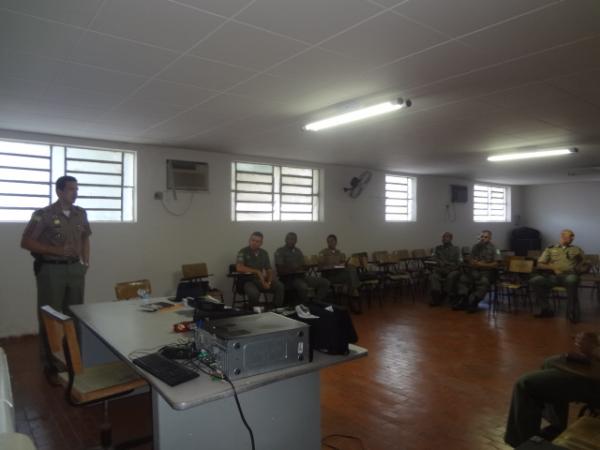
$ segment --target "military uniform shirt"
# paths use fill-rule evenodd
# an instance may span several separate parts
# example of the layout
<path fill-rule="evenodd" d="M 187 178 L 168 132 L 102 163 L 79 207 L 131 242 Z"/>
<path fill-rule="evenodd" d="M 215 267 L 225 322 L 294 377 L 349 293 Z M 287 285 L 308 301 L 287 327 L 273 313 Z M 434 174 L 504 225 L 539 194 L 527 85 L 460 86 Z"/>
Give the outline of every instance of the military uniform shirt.
<path fill-rule="evenodd" d="M 276 250 L 275 255 L 275 262 L 276 266 L 280 266 L 287 272 L 302 271 L 304 264 L 304 256 L 301 250 L 296 247 L 292 249 L 286 246 L 283 246 Z"/>
<path fill-rule="evenodd" d="M 483 262 L 488 263 L 496 261 L 500 259 L 500 256 L 495 247 L 492 243 L 488 242 L 486 243 L 478 243 L 473 246 L 471 253 L 471 258 L 474 260 Z"/>
<path fill-rule="evenodd" d="M 440 263 L 440 266 L 458 266 L 462 261 L 462 257 L 460 249 L 457 246 L 450 244 L 447 245 L 443 244 L 436 247 L 435 248 L 433 257 Z"/>
<path fill-rule="evenodd" d="M 61 247 L 68 245 L 78 250 L 79 255 L 83 250 L 83 240 L 91 235 L 91 231 L 86 212 L 83 208 L 76 206 L 71 207 L 69 218 L 65 215 L 58 201 L 53 204 L 34 212 L 29 222 L 24 231 L 23 236 L 34 240 L 46 245 Z M 44 255 L 44 259 L 63 260 L 66 258 L 53 255 Z"/>
<path fill-rule="evenodd" d="M 264 250 L 259 248 L 255 253 L 252 249 L 248 246 L 239 250 L 237 257 L 237 262 L 251 268 L 259 270 L 270 270 L 271 268 L 270 259 L 268 253 Z"/>
<path fill-rule="evenodd" d="M 560 244 L 547 247 L 537 261 L 541 263 L 548 263 L 553 265 L 562 272 L 575 272 L 577 264 L 583 261 L 584 252 L 578 246 L 562 246 Z"/>
<path fill-rule="evenodd" d="M 328 248 L 324 248 L 319 253 L 319 265 L 325 267 L 341 265 L 345 264 L 346 258 L 344 253 L 337 249 L 333 250 Z"/>

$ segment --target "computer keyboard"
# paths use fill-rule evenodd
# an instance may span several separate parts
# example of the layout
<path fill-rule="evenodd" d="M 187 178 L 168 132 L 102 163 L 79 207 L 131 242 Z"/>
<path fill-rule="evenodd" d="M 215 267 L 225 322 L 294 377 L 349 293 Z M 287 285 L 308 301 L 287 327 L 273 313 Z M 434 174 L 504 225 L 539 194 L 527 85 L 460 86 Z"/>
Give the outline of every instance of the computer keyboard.
<path fill-rule="evenodd" d="M 170 386 L 174 386 L 198 377 L 198 373 L 157 353 L 153 353 L 138 358 L 132 359 L 133 363 L 150 373 Z"/>

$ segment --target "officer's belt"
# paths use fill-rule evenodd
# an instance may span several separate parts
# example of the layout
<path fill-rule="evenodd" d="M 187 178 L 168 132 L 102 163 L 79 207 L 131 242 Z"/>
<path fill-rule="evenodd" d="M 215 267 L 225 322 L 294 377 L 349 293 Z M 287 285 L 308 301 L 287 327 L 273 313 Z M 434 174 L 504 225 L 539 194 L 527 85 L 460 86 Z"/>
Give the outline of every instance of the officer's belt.
<path fill-rule="evenodd" d="M 79 260 L 78 259 L 60 260 L 51 260 L 43 259 L 39 261 L 43 264 L 74 264 L 79 262 Z"/>

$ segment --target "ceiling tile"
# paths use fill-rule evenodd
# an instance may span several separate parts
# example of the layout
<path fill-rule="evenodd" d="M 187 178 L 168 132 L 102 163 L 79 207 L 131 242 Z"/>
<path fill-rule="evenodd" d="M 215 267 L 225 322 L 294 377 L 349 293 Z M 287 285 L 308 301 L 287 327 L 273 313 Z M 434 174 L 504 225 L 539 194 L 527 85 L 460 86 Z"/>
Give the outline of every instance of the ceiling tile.
<path fill-rule="evenodd" d="M 189 107 L 204 101 L 208 98 L 215 95 L 215 92 L 206 90 L 192 86 L 172 83 L 160 80 L 152 80 L 135 94 L 134 99 L 138 99 L 146 101 L 156 102 L 160 102 L 168 104 Z"/>
<path fill-rule="evenodd" d="M 465 43 L 488 53 L 499 59 L 506 59 L 543 50 L 559 45 L 600 34 L 600 4 L 595 0 L 578 0 L 574 1 L 565 1 L 553 6 L 470 35 L 460 39 Z"/>
<path fill-rule="evenodd" d="M 308 42 L 316 43 L 380 11 L 379 7 L 361 0 L 258 0 L 238 15 L 235 19 Z"/>
<path fill-rule="evenodd" d="M 319 85 L 324 85 L 335 82 L 340 82 L 345 78 L 353 78 L 365 72 L 369 68 L 368 64 L 360 60 L 350 58 L 335 54 L 319 48 L 315 48 L 296 56 L 268 71 L 269 73 L 278 76 L 291 80 L 314 84 L 315 88 Z"/>
<path fill-rule="evenodd" d="M 48 86 L 48 82 L 43 82 L 28 80 L 27 79 L 4 76 L 0 74 L 0 95 L 9 96 L 16 98 L 20 98 L 29 100 L 36 99 L 43 95 Z"/>
<path fill-rule="evenodd" d="M 592 71 L 553 79 L 548 81 L 548 84 L 552 85 L 581 99 L 592 103 L 600 107 L 600 70 L 590 70 Z"/>
<path fill-rule="evenodd" d="M 183 139 L 195 135 L 212 128 L 226 119 L 224 117 L 214 113 L 210 110 L 202 107 L 198 107 L 180 114 L 176 119 L 157 124 L 151 128 L 145 130 L 143 136 L 147 138 L 174 139 Z"/>
<path fill-rule="evenodd" d="M 227 89 L 243 80 L 247 79 L 255 73 L 242 68 L 210 61 L 191 56 L 185 56 L 177 61 L 166 70 L 160 74 L 159 78 L 164 80 L 192 85 L 206 89 L 219 90 Z"/>
<path fill-rule="evenodd" d="M 89 120 L 98 117 L 103 111 L 100 109 L 88 106 L 72 105 L 60 105 L 49 101 L 16 99 L 11 97 L 0 96 L 0 103 L 2 110 L 6 110 L 31 114 L 32 116 L 41 115 L 51 117 L 59 117 L 76 120 Z M 27 118 L 24 123 L 28 122 Z"/>
<path fill-rule="evenodd" d="M 421 26 L 392 13 L 386 13 L 377 16 L 327 41 L 319 46 L 365 61 L 372 65 L 377 66 L 425 49 L 447 39 L 441 34 Z"/>
<path fill-rule="evenodd" d="M 93 24 L 92 29 L 105 33 L 179 51 L 187 50 L 223 23 L 224 19 L 190 8 L 161 0 L 108 0 Z"/>
<path fill-rule="evenodd" d="M 148 78 L 137 75 L 122 73 L 98 67 L 90 66 L 72 62 L 68 62 L 63 64 L 57 71 L 57 75 L 54 79 L 54 84 L 61 86 L 65 86 L 99 92 L 103 92 L 112 94 L 123 95 L 131 92 L 145 82 Z"/>
<path fill-rule="evenodd" d="M 556 3 L 556 0 L 479 0 L 475 1 L 467 0 L 442 1 L 436 0 L 411 0 L 396 7 L 394 11 L 440 31 L 456 37 L 505 20 L 543 6 Z"/>
<path fill-rule="evenodd" d="M 242 66 L 254 69 L 263 70 L 280 61 L 308 47 L 297 41 L 235 22 L 229 22 L 192 51 L 193 54 L 210 59 L 216 60 L 235 65 Z"/>
<path fill-rule="evenodd" d="M 121 96 L 114 94 L 110 94 L 103 92 L 85 90 L 64 86 L 58 86 L 54 85 L 43 97 L 43 100 L 54 103 L 58 105 L 68 105 L 89 107 L 101 109 L 106 109 L 117 104 L 122 100 Z"/>
<path fill-rule="evenodd" d="M 39 56 L 5 51 L 0 51 L 0 74 L 6 76 L 28 80 L 37 81 L 48 81 L 52 79 L 56 71 L 58 70 L 62 63 L 57 60 Z"/>
<path fill-rule="evenodd" d="M 104 0 L 2 0 L 1 7 L 20 12 L 69 24 L 81 26 L 86 26 L 91 20 Z"/>
<path fill-rule="evenodd" d="M 248 4 L 252 2 L 252 0 L 229 0 L 225 1 L 221 0 L 179 0 L 172 3 L 185 4 L 207 11 L 224 16 L 232 16 Z"/>
<path fill-rule="evenodd" d="M 364 77 L 376 79 L 380 86 L 393 86 L 399 89 L 408 89 L 427 85 L 451 77 L 455 77 L 469 72 L 475 69 L 489 65 L 491 59 L 483 53 L 458 42 L 452 41 L 434 47 L 428 50 L 401 60 L 397 62 L 367 73 Z"/>
<path fill-rule="evenodd" d="M 59 58 L 65 57 L 83 33 L 83 30 L 18 14 L 0 10 L 0 50 L 26 53 L 43 56 Z"/>
<path fill-rule="evenodd" d="M 74 51 L 71 59 L 76 62 L 88 64 L 129 73 L 148 76 L 153 75 L 162 69 L 178 55 L 169 51 L 95 33 L 90 32 L 83 38 Z"/>

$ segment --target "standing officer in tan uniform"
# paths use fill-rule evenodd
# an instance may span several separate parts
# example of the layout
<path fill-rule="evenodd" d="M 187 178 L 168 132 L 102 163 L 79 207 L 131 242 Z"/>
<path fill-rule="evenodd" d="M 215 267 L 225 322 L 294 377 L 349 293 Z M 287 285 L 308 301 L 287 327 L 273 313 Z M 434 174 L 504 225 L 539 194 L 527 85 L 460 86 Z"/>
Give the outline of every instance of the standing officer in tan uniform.
<path fill-rule="evenodd" d="M 91 229 L 84 209 L 74 205 L 77 198 L 78 187 L 76 178 L 69 176 L 62 176 L 56 182 L 57 202 L 34 212 L 30 221 L 24 231 L 21 242 L 21 247 L 30 251 L 34 258 L 34 271 L 36 278 L 38 311 L 42 305 L 49 305 L 58 311 L 68 314 L 70 306 L 83 303 L 84 297 L 85 275 L 89 266 Z M 47 371 L 52 366 L 48 359 L 48 345 L 43 332 L 41 352 Z"/>
<path fill-rule="evenodd" d="M 566 229 L 561 231 L 559 244 L 547 247 L 538 260 L 537 268 L 548 270 L 547 274 L 538 274 L 530 279 L 530 285 L 534 293 L 537 306 L 539 310 L 534 316 L 538 318 L 551 317 L 555 314 L 550 306 L 549 299 L 550 290 L 555 286 L 565 286 L 569 303 L 573 305 L 577 300 L 577 291 L 579 283 L 579 276 L 577 272 L 577 268 L 578 264 L 583 263 L 584 254 L 581 248 L 571 245 L 575 236 L 572 230 Z"/>

